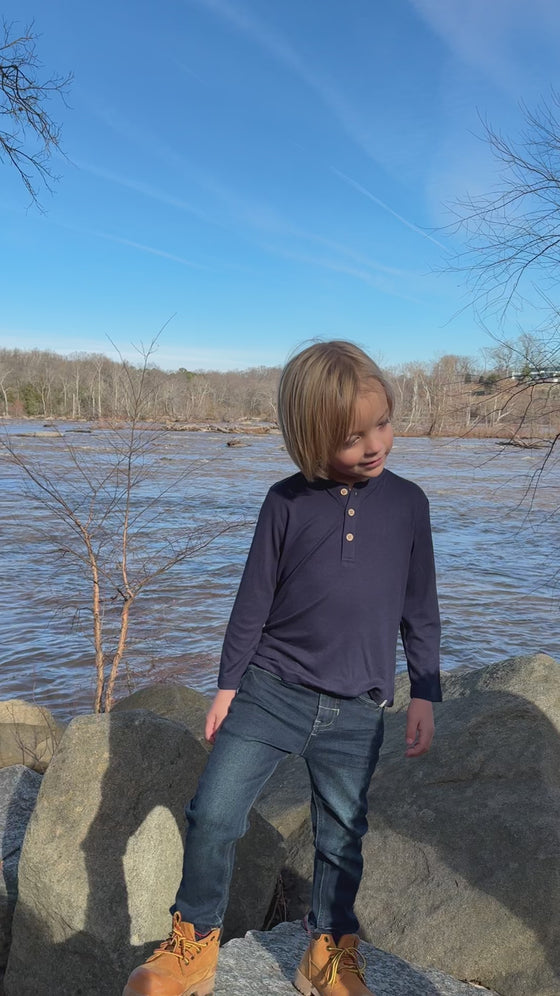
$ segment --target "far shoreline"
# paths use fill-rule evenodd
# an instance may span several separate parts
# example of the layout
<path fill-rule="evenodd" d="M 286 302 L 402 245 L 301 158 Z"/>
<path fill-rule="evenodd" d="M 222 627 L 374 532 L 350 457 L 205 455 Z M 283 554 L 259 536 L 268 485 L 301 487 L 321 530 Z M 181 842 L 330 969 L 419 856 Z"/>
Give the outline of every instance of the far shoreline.
<path fill-rule="evenodd" d="M 429 431 L 426 427 L 406 428 L 399 427 L 398 422 L 394 426 L 395 438 L 403 438 L 496 440 L 501 445 L 510 445 L 525 448 L 543 448 L 553 444 L 555 437 L 553 430 L 537 435 L 522 427 L 517 431 L 512 431 L 511 427 L 504 426 L 501 431 L 496 431 L 496 427 L 481 426 L 455 431 L 450 426 L 437 431 Z M 142 421 L 141 428 L 158 432 L 202 432 L 242 436 L 261 436 L 268 435 L 282 437 L 277 421 L 247 417 L 234 420 L 181 420 L 154 419 Z M 2 414 L 0 418 L 0 424 L 22 423 L 39 426 L 46 431 L 21 434 L 49 438 L 63 437 L 68 432 L 125 431 L 130 422 L 122 418 L 108 419 L 89 419 L 64 416 L 8 415 Z M 75 427 L 57 433 L 58 425 Z"/>

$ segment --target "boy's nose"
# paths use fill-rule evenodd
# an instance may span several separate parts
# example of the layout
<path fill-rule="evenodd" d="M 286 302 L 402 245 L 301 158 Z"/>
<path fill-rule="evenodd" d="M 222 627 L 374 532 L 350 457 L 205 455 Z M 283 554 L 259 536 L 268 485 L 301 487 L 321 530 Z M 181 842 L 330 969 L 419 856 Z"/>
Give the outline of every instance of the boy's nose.
<path fill-rule="evenodd" d="M 366 439 L 365 443 L 366 447 L 365 451 L 365 455 L 370 455 L 374 456 L 379 452 L 382 447 L 381 441 L 376 433 L 371 433 Z"/>

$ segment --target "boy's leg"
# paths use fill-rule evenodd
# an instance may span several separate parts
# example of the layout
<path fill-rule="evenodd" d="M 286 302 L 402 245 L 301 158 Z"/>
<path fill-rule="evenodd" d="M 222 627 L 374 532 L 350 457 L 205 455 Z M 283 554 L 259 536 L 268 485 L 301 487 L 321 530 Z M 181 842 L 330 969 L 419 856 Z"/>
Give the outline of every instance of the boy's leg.
<path fill-rule="evenodd" d="M 248 813 L 258 793 L 286 751 L 259 738 L 259 733 L 270 727 L 253 691 L 249 694 L 240 689 L 218 734 L 195 796 L 187 809 L 189 827 L 186 837 L 183 877 L 172 909 L 173 919 L 170 935 L 146 962 L 135 970 L 128 979 L 122 996 L 208 996 L 212 993 L 218 956 L 220 931 L 227 902 L 236 841 L 246 831 Z"/>
<path fill-rule="evenodd" d="M 366 984 L 364 974 L 365 962 L 358 949 L 359 939 L 356 934 L 358 923 L 354 911 L 354 903 L 362 872 L 361 842 L 367 828 L 367 793 L 383 737 L 383 712 L 367 695 L 354 699 L 330 699 L 322 695 L 317 720 L 304 752 L 312 783 L 312 817 L 315 845 L 315 858 L 312 903 L 309 920 L 313 935 L 296 973 L 294 985 L 304 996 L 374 996 Z"/>
<path fill-rule="evenodd" d="M 354 911 L 354 903 L 362 875 L 362 839 L 367 830 L 367 793 L 378 758 L 383 736 L 383 711 L 367 695 L 352 699 L 337 699 L 337 714 L 330 722 L 326 711 L 323 723 L 319 722 L 304 752 L 310 775 L 312 788 L 311 810 L 315 845 L 315 855 L 312 900 L 309 922 L 312 930 L 336 936 L 355 933 L 359 926 Z"/>
<path fill-rule="evenodd" d="M 172 911 L 180 913 L 183 920 L 194 923 L 199 932 L 221 926 L 227 903 L 236 842 L 246 831 L 248 813 L 260 791 L 281 759 L 289 753 L 301 753 L 315 721 L 317 694 L 300 686 L 290 685 L 257 667 L 249 666 L 227 716 L 219 731 L 196 794 L 186 811 L 188 822 L 182 879 Z"/>
<path fill-rule="evenodd" d="M 227 903 L 237 840 L 244 835 L 248 827 L 248 814 L 257 796 L 286 752 L 245 735 L 239 736 L 235 723 L 228 723 L 229 716 L 220 730 L 194 797 L 186 809 L 188 825 L 185 844 L 182 878 L 171 913 L 180 913 L 183 920 L 194 924 L 198 932 L 204 933 L 222 925 Z"/>

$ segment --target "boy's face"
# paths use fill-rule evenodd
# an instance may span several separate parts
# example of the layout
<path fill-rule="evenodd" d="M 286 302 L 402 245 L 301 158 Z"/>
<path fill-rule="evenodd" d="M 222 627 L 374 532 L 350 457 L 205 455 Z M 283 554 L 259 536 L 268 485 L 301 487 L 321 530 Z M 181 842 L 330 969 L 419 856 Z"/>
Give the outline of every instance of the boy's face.
<path fill-rule="evenodd" d="M 355 408 L 351 432 L 345 443 L 332 457 L 327 469 L 329 478 L 350 485 L 379 476 L 382 472 L 393 442 L 393 431 L 390 421 L 389 408 L 385 392 L 377 381 L 373 380 L 359 393 Z"/>

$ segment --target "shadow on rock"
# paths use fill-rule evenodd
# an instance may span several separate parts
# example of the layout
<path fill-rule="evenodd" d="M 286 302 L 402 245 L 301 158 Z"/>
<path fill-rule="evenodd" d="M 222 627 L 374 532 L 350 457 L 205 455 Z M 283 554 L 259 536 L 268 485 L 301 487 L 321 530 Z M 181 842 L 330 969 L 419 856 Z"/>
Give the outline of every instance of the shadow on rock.
<path fill-rule="evenodd" d="M 1 843 L 0 866 L 0 970 L 4 969 L 7 961 L 11 940 L 11 925 L 18 892 L 18 874 L 19 858 L 26 828 L 34 808 L 41 782 L 41 775 L 20 764 L 0 768 L 0 825 Z"/>
<path fill-rule="evenodd" d="M 208 754 L 185 727 L 145 712 L 133 711 L 113 715 L 82 717 L 71 723 L 47 772 L 28 829 L 20 861 L 19 899 L 14 918 L 12 946 L 5 980 L 6 996 L 49 996 L 58 991 L 89 996 L 119 996 L 128 975 L 170 931 L 169 911 L 182 871 L 183 806 L 194 792 Z M 226 929 L 230 937 L 263 922 L 282 860 L 281 836 L 256 813 L 252 814 L 250 830 L 239 846 Z"/>

